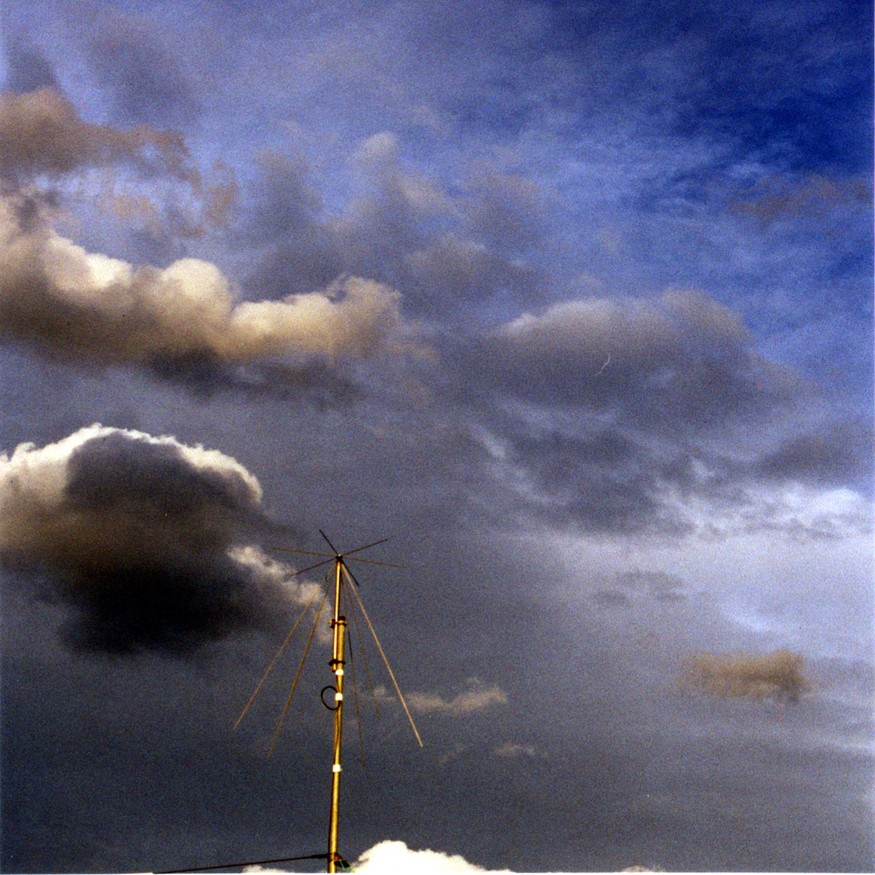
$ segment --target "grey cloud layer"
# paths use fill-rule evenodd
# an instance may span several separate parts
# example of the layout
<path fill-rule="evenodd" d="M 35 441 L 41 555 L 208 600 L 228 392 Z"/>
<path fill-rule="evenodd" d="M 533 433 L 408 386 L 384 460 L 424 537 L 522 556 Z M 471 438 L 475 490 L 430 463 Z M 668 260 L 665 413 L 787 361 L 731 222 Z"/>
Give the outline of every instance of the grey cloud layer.
<path fill-rule="evenodd" d="M 546 216 L 545 198 L 536 183 L 512 174 L 500 174 L 487 167 L 473 168 L 469 178 L 452 192 L 435 179 L 404 167 L 395 135 L 382 132 L 363 141 L 355 158 L 365 190 L 338 211 L 328 210 L 314 187 L 305 160 L 278 154 L 263 155 L 261 176 L 254 185 L 253 207 L 248 216 L 246 238 L 264 244 L 262 261 L 254 272 L 253 283 L 260 289 L 281 287 L 296 291 L 328 282 L 342 272 L 363 275 L 403 290 L 405 307 L 408 312 L 440 322 L 467 308 L 480 308 L 500 295 L 525 302 L 542 299 L 540 270 L 526 258 L 540 241 Z"/>
<path fill-rule="evenodd" d="M 767 360 L 756 351 L 753 340 L 736 313 L 700 292 L 670 291 L 655 299 L 586 299 L 555 304 L 539 316 L 523 315 L 495 332 L 483 349 L 483 357 L 495 387 L 511 396 L 552 405 L 581 405 L 608 416 L 664 429 L 702 430 L 742 419 L 753 419 L 799 396 L 799 381 L 790 371 Z"/>
<path fill-rule="evenodd" d="M 761 354 L 737 313 L 700 292 L 670 291 L 655 299 L 593 298 L 565 301 L 537 315 L 524 315 L 483 335 L 455 354 L 458 394 L 486 415 L 487 449 L 526 513 L 593 532 L 728 533 L 762 525 L 815 536 L 865 530 L 872 522 L 864 497 L 867 493 L 866 428 L 859 423 L 827 420 L 819 426 L 811 412 L 823 406 L 818 388 Z"/>
<path fill-rule="evenodd" d="M 318 850 L 325 841 L 320 804 L 332 717 L 318 703 L 326 660 L 311 660 L 276 758 L 264 761 L 265 738 L 287 692 L 276 682 L 238 734 L 228 729 L 307 594 L 256 543 L 320 548 L 318 525 L 342 546 L 393 537 L 375 556 L 411 566 L 361 573 L 362 593 L 423 731 L 424 751 L 399 745 L 403 709 L 387 709 L 382 727 L 365 724 L 368 774 L 357 773 L 354 727 L 348 727 L 342 849 L 349 858 L 387 836 L 462 855 L 488 868 L 618 870 L 636 861 L 674 869 L 871 870 L 871 707 L 870 537 L 871 451 L 869 339 L 869 228 L 856 179 L 870 174 L 867 127 L 868 23 L 839 0 L 763 4 L 741 16 L 717 3 L 394 2 L 265 4 L 7 0 L 8 98 L 2 131 L 4 234 L 0 259 L 0 354 L 6 369 L 3 498 L 3 868 L 18 871 L 139 871 Z M 717 680 L 678 689 L 686 656 L 738 653 L 737 663 L 703 662 Z M 781 647 L 806 659 L 799 671 L 756 662 Z M 302 535 L 264 536 L 266 507 Z M 796 707 L 781 708 L 799 674 L 813 686 Z M 54 635 L 60 621 L 68 644 L 100 651 L 72 658 Z M 216 155 L 228 164 L 212 192 L 205 180 Z M 865 55 L 866 78 L 840 69 Z M 200 653 L 197 665 L 151 655 Z M 813 118 L 797 92 L 829 110 Z M 75 430 L 98 420 L 123 430 Z M 431 355 L 405 354 L 422 337 Z"/>
<path fill-rule="evenodd" d="M 135 365 L 206 394 L 228 388 L 253 395 L 349 402 L 360 392 L 345 363 L 410 351 L 414 344 L 401 307 L 439 317 L 431 303 L 450 303 L 450 310 L 506 293 L 531 301 L 544 293 L 543 277 L 519 255 L 538 243 L 544 203 L 539 187 L 521 177 L 482 170 L 464 193 L 451 195 L 434 181 L 403 169 L 395 137 L 380 133 L 362 143 L 357 159 L 372 190 L 333 218 L 327 216 L 302 164 L 266 153 L 248 234 L 266 241 L 255 285 L 302 290 L 281 300 L 240 301 L 226 275 L 210 262 L 188 257 L 161 268 L 141 267 L 86 251 L 55 231 L 33 197 L 9 193 L 0 204 L 0 316 L 6 338 L 76 363 Z M 701 292 L 668 291 L 656 298 L 585 298 L 554 304 L 537 315 L 524 314 L 490 331 L 470 327 L 445 344 L 456 383 L 445 413 L 467 418 L 465 398 L 478 404 L 476 431 L 485 425 L 503 446 L 497 461 L 522 512 L 592 531 L 694 531 L 708 506 L 768 508 L 787 504 L 748 492 L 750 478 L 764 473 L 779 485 L 794 480 L 818 486 L 847 486 L 849 477 L 860 480 L 862 429 L 845 429 L 855 442 L 842 441 L 839 426 L 783 440 L 771 435 L 780 416 L 796 411 L 813 392 L 797 375 L 762 355 L 736 312 Z M 841 530 L 834 517 L 862 526 L 866 515 L 851 497 L 820 525 L 805 521 L 801 527 L 829 533 Z M 383 282 L 350 276 L 321 292 L 303 291 L 307 282 L 325 281 L 350 266 L 370 277 L 400 280 L 403 296 Z M 438 374 L 426 365 L 420 376 L 431 389 Z M 766 524 L 785 526 L 783 517 Z"/>

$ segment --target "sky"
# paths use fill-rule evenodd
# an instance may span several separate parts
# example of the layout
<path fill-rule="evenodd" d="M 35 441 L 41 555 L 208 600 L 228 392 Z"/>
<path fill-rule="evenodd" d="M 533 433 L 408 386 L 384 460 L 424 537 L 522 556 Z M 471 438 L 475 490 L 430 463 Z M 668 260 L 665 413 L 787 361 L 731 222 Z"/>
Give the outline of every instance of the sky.
<path fill-rule="evenodd" d="M 370 873 L 400 865 L 502 871 L 869 871 L 875 863 L 873 804 L 872 4 L 819 0 L 724 3 L 494 0 L 407 2 L 6 0 L 0 13 L 0 510 L 2 637 L 0 868 L 10 872 L 148 871 L 325 853 L 333 723 L 318 694 L 331 680 L 326 614 L 316 617 L 324 582 L 317 558 L 272 548 L 328 552 L 320 528 L 340 552 L 387 539 L 348 561 L 424 744 L 420 749 L 367 627 L 350 623 L 358 696 L 346 705 L 339 851 Z M 239 728 L 232 726 L 294 623 L 299 625 Z M 309 654 L 271 756 L 270 742 L 304 652 Z M 322 861 L 281 865 L 287 871 L 319 871 Z"/>

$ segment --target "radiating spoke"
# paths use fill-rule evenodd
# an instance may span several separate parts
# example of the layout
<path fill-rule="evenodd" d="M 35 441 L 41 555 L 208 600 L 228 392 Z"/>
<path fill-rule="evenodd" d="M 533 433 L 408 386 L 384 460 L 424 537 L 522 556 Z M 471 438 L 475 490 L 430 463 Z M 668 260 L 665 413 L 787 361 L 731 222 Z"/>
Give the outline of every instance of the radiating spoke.
<path fill-rule="evenodd" d="M 268 549 L 298 554 L 334 558 L 334 554 L 327 554 L 323 552 L 312 551 L 278 546 L 272 546 Z"/>
<path fill-rule="evenodd" d="M 333 561 L 333 557 L 331 557 L 300 570 L 293 572 L 292 576 L 297 576 L 299 575 L 328 564 L 328 563 Z"/>
<path fill-rule="evenodd" d="M 371 548 L 380 544 L 385 543 L 390 539 L 384 538 L 377 541 L 355 548 L 352 550 L 347 551 L 341 555 L 349 556 L 355 553 L 363 551 Z"/>
<path fill-rule="evenodd" d="M 410 567 L 405 565 L 370 559 L 366 559 L 359 557 L 350 557 L 349 554 L 344 554 L 344 559 L 349 558 L 354 562 L 380 566 L 400 569 L 404 569 Z"/>
<path fill-rule="evenodd" d="M 319 529 L 320 534 L 323 538 L 328 544 L 331 548 L 335 556 L 341 555 L 337 549 L 334 546 L 328 537 L 323 530 Z"/>

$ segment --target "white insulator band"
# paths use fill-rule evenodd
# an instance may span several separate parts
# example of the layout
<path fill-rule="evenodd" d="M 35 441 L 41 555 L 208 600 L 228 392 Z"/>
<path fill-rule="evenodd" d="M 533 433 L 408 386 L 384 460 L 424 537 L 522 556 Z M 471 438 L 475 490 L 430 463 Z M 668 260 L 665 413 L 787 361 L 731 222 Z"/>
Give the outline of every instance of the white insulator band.
<path fill-rule="evenodd" d="M 342 771 L 341 766 L 340 764 L 334 764 L 332 767 L 332 772 L 335 773 L 339 773 Z"/>
<path fill-rule="evenodd" d="M 344 675 L 344 671 L 342 668 L 338 668 L 335 672 L 336 677 L 337 676 L 342 676 Z"/>
<path fill-rule="evenodd" d="M 342 701 L 343 699 L 343 694 L 338 692 L 335 695 L 335 700 L 338 701 Z"/>

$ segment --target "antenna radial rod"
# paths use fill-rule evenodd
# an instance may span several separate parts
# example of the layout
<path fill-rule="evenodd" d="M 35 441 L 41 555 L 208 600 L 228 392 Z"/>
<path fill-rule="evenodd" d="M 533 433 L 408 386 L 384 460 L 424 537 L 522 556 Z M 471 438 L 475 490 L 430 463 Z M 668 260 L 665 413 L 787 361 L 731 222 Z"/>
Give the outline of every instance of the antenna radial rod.
<path fill-rule="evenodd" d="M 338 854 L 338 833 L 342 735 L 345 631 L 347 623 L 346 618 L 340 614 L 343 562 L 342 555 L 336 554 L 335 559 L 334 613 L 331 623 L 333 634 L 332 658 L 329 663 L 335 678 L 334 686 L 335 692 L 333 757 L 329 827 L 327 872 L 334 874 L 337 870 L 336 865 L 344 859 Z"/>

